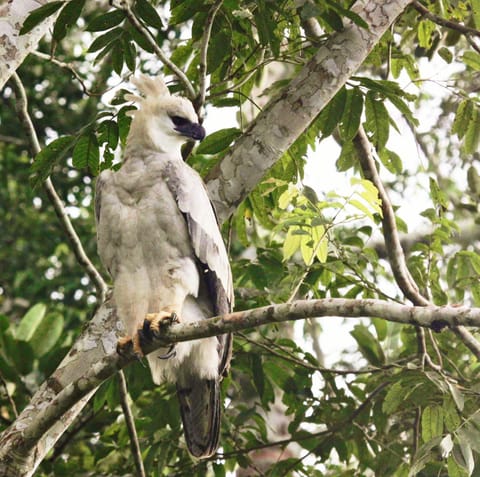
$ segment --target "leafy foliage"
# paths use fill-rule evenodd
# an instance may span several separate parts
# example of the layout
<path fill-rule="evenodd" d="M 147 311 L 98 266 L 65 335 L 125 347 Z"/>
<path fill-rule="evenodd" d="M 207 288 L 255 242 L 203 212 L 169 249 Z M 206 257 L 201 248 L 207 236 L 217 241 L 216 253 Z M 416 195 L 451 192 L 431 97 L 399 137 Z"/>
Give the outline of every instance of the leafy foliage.
<path fill-rule="evenodd" d="M 397 228 L 414 238 L 406 241 L 409 270 L 421 292 L 438 305 L 453 303 L 480 306 L 480 257 L 478 251 L 479 154 L 480 126 L 478 75 L 480 61 L 475 37 L 445 26 L 443 20 L 480 29 L 480 1 L 422 2 L 432 15 L 427 16 L 410 6 L 375 47 L 363 66 L 334 97 L 237 210 L 227 226 L 238 310 L 307 297 L 379 298 L 392 301 L 404 301 L 392 277 L 381 238 L 382 205 L 373 184 L 361 176 L 354 141 L 360 126 L 365 129 L 396 210 Z M 416 329 L 372 318 L 338 330 L 349 337 L 351 345 L 330 356 L 323 356 L 320 324 L 309 321 L 302 327 L 261 328 L 236 337 L 232 372 L 222 387 L 228 404 L 223 416 L 220 453 L 209 461 L 191 461 L 186 452 L 173 388 L 153 385 L 148 370 L 138 362 L 125 372 L 147 475 L 226 475 L 243 467 L 247 475 L 298 475 L 465 476 L 478 474 L 480 447 L 478 360 L 450 332 L 426 333 L 422 350 Z M 52 61 L 30 56 L 18 71 L 27 88 L 31 113 L 43 147 L 30 165 L 28 144 L 14 110 L 14 96 L 8 87 L 2 93 L 6 106 L 0 111 L 0 215 L 2 222 L 0 269 L 0 429 L 6 428 L 60 361 L 92 313 L 96 299 L 92 285 L 76 261 L 41 184 L 51 175 L 87 252 L 97 265 L 92 207 L 92 177 L 105 169 L 116 168 L 130 127 L 129 105 L 118 85 L 135 70 L 157 73 L 159 67 L 152 45 L 161 48 L 198 91 L 201 80 L 202 44 L 213 2 L 202 0 L 135 0 L 130 11 L 79 0 L 46 3 L 28 16 L 20 33 L 26 34 L 51 15 L 57 15 L 52 33 L 38 48 L 75 69 L 75 78 Z M 280 93 L 327 37 L 341 30 L 350 20 L 363 29 L 367 26 L 346 1 L 223 1 L 213 20 L 205 62 L 210 85 L 206 92 L 206 110 L 213 118 L 221 108 L 235 108 L 237 127 L 218 126 L 187 158 L 204 175 L 225 155 L 266 102 Z M 78 422 L 42 464 L 37 475 L 125 475 L 134 473 L 128 435 L 122 418 L 117 380 L 112 378 L 102 385 Z M 333 185 L 326 190 L 313 190 L 305 173 L 307 155 L 321 162 L 316 174 L 336 158 L 323 145 L 333 137 L 339 146 L 335 177 L 346 177 L 346 192 Z M 423 74 L 426 65 L 439 63 L 446 68 L 455 64 L 462 72 L 440 80 Z M 395 137 L 399 131 L 405 142 L 412 132 L 423 155 L 414 158 Z M 163 67 L 174 93 L 184 88 L 168 67 Z M 426 228 L 420 236 L 409 221 L 420 213 Z M 432 99 L 429 86 L 442 81 L 444 95 Z M 321 38 L 315 38 L 307 25 L 315 21 L 321 29 Z M 418 191 L 425 191 L 426 200 L 418 199 Z M 116 84 L 116 96 L 108 89 Z"/>

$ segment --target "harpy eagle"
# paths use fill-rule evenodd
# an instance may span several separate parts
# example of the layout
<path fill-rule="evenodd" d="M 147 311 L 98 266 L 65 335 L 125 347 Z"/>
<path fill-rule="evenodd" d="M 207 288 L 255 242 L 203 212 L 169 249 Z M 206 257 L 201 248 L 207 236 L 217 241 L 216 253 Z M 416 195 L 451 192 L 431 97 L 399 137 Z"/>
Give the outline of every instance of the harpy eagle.
<path fill-rule="evenodd" d="M 139 109 L 131 111 L 132 121 L 125 149 L 122 167 L 117 171 L 104 170 L 97 179 L 95 204 L 97 227 L 98 252 L 103 263 L 113 278 L 113 295 L 118 315 L 125 325 L 127 337 L 119 341 L 119 350 L 132 345 L 135 352 L 142 356 L 142 339 L 148 339 L 164 321 L 193 322 L 230 312 L 233 305 L 232 277 L 228 257 L 215 215 L 202 178 L 182 160 L 181 147 L 187 139 L 202 140 L 205 134 L 192 105 L 187 99 L 171 95 L 163 80 L 143 75 L 131 81 L 143 96 L 129 95 L 127 99 L 135 101 Z M 231 334 L 188 342 L 177 343 L 173 350 L 159 350 L 147 356 L 153 380 L 157 384 L 168 381 L 176 384 L 186 441 L 190 452 L 197 457 L 209 457 L 218 447 L 220 420 L 220 382 L 229 365 L 231 354 Z"/>

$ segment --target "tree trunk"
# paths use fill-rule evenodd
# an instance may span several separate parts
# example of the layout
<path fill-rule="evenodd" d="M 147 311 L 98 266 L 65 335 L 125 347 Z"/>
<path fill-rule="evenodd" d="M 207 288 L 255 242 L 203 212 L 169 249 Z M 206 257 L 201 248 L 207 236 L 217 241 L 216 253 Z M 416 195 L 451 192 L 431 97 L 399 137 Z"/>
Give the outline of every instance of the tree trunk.
<path fill-rule="evenodd" d="M 0 6 L 0 90 L 10 77 L 22 63 L 28 54 L 36 49 L 39 41 L 48 31 L 53 25 L 56 15 L 51 16 L 41 23 L 27 34 L 20 36 L 19 33 L 25 19 L 31 11 L 45 4 L 49 3 L 50 0 L 13 0 L 5 5 Z"/>

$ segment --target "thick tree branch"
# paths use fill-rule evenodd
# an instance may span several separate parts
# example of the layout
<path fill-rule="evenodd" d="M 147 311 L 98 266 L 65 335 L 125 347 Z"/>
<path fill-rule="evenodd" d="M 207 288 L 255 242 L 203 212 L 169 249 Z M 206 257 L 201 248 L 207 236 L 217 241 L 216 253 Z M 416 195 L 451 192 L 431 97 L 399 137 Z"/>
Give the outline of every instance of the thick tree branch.
<path fill-rule="evenodd" d="M 372 0 L 359 0 L 352 9 L 365 20 L 369 28 L 363 28 L 347 20 L 344 29 L 331 35 L 280 95 L 272 100 L 257 117 L 248 129 L 238 140 L 231 150 L 210 173 L 207 178 L 209 194 L 216 207 L 221 223 L 229 217 L 239 204 L 259 182 L 264 175 L 302 133 L 363 62 L 374 46 L 390 25 L 410 2 L 410 0 L 391 0 L 379 2 Z"/>

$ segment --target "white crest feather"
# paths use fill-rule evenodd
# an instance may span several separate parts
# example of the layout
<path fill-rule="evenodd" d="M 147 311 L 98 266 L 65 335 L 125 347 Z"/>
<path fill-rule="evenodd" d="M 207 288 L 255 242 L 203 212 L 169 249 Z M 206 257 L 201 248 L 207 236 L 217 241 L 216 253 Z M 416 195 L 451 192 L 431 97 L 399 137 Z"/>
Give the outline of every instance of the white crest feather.
<path fill-rule="evenodd" d="M 170 96 L 170 93 L 162 77 L 161 76 L 153 77 L 143 74 L 141 74 L 137 77 L 133 77 L 130 81 L 146 99 L 150 96 L 153 96 L 157 98 L 163 96 Z"/>

